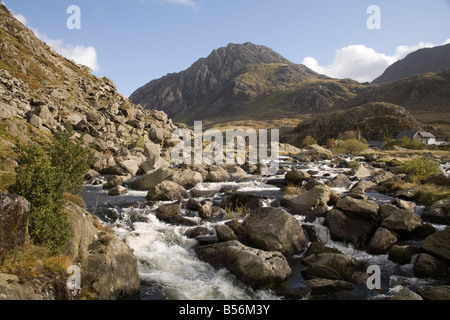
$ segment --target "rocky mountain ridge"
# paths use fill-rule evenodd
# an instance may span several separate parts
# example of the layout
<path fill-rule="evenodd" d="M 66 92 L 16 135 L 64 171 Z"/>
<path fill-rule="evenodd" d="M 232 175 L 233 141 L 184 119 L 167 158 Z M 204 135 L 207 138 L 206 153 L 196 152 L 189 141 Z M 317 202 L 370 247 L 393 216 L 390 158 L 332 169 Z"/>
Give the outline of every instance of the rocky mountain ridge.
<path fill-rule="evenodd" d="M 375 84 L 390 84 L 399 80 L 427 73 L 438 73 L 450 69 L 450 44 L 445 44 L 447 45 L 421 49 L 409 54 L 405 58 L 398 61 L 389 67 L 387 69 L 383 74 L 372 82 Z"/>

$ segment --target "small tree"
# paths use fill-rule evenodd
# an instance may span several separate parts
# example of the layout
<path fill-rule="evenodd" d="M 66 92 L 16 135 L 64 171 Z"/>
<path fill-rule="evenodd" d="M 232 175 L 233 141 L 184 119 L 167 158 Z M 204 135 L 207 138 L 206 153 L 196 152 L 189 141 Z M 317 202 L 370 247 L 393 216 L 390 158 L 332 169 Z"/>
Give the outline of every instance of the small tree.
<path fill-rule="evenodd" d="M 312 145 L 317 144 L 317 140 L 316 140 L 312 137 L 310 136 L 305 137 L 302 141 L 302 147 L 308 147 Z"/>
<path fill-rule="evenodd" d="M 82 138 L 76 142 L 72 141 L 73 130 L 71 126 L 69 126 L 66 131 L 59 131 L 56 136 L 54 145 L 51 146 L 48 151 L 50 156 L 51 165 L 55 168 L 58 178 L 59 185 L 58 188 L 65 192 L 76 194 L 80 193 L 84 187 L 84 177 L 90 167 L 92 160 L 92 155 L 89 149 L 82 147 Z"/>
<path fill-rule="evenodd" d="M 347 139 L 342 143 L 337 145 L 334 149 L 335 153 L 346 154 L 357 155 L 366 150 L 367 150 L 368 146 L 366 142 L 360 141 L 357 139 Z"/>
<path fill-rule="evenodd" d="M 25 146 L 17 142 L 15 150 L 19 155 L 18 161 L 19 165 L 16 169 L 16 183 L 9 188 L 10 192 L 15 193 L 24 197 L 30 202 L 31 206 L 29 221 L 29 230 L 30 238 L 38 245 L 43 245 L 49 249 L 53 254 L 57 254 L 61 252 L 68 240 L 70 233 L 67 218 L 63 211 L 64 207 L 63 192 L 59 187 L 58 174 L 51 165 L 49 160 L 45 155 L 41 148 L 35 143 L 31 143 Z"/>

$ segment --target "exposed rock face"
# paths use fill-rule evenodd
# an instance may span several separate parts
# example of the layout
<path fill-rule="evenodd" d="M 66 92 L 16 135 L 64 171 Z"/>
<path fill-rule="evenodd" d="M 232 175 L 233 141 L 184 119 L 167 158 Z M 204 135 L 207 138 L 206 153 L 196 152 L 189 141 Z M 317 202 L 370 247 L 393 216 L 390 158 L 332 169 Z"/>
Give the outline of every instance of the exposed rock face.
<path fill-rule="evenodd" d="M 144 147 L 148 143 L 154 142 L 160 149 L 157 155 L 168 148 L 171 132 L 176 128 L 164 112 L 144 109 L 131 103 L 127 98 L 117 92 L 115 84 L 107 77 L 101 78 L 93 76 L 88 69 L 65 59 L 40 40 L 28 29 L 11 15 L 4 6 L 0 3 L 0 52 L 2 64 L 0 70 L 0 117 L 8 135 L 2 134 L 1 138 L 14 142 L 14 136 L 18 136 L 26 141 L 31 136 L 37 136 L 45 141 L 60 129 L 72 124 L 78 138 L 83 134 L 83 143 L 94 148 L 94 169 L 103 174 L 125 175 L 129 173 L 135 174 L 143 162 L 147 160 Z M 123 154 L 124 148 L 130 152 Z"/>
<path fill-rule="evenodd" d="M 30 203 L 25 198 L 11 194 L 7 195 L 0 192 L 0 257 L 9 250 L 20 248 L 29 242 L 28 228 L 28 220 L 30 209 Z"/>
<path fill-rule="evenodd" d="M 72 203 L 68 203 L 66 207 L 72 235 L 65 251 L 71 258 L 81 269 L 82 288 L 91 293 L 94 299 L 107 300 L 116 299 L 133 296 L 139 293 L 140 283 L 137 266 L 137 260 L 132 251 L 126 244 L 115 236 L 98 229 L 94 224 L 94 218 L 88 213 Z"/>
<path fill-rule="evenodd" d="M 286 256 L 290 256 L 302 253 L 306 248 L 307 242 L 302 228 L 297 220 L 290 214 L 284 210 L 279 208 L 271 208 L 267 207 L 255 210 L 244 220 L 243 227 L 249 238 L 259 248 L 268 251 L 278 251 L 282 253 Z"/>
<path fill-rule="evenodd" d="M 303 66 L 294 64 L 268 48 L 250 43 L 244 44 L 230 44 L 226 47 L 215 50 L 206 58 L 199 59 L 188 69 L 176 74 L 170 74 L 160 79 L 152 81 L 136 91 L 130 96 L 130 100 L 147 108 L 158 108 L 167 112 L 170 117 L 176 120 L 183 118 L 188 112 L 195 112 L 195 121 L 218 115 L 222 112 L 228 113 L 229 111 L 236 110 L 252 100 L 254 95 L 258 90 L 250 85 L 245 76 L 246 74 L 274 72 L 278 82 L 302 81 L 317 76 L 314 72 Z M 208 102 L 210 106 L 207 110 L 199 110 L 195 108 Z"/>
<path fill-rule="evenodd" d="M 270 286 L 285 279 L 291 274 L 291 270 L 284 256 L 278 252 L 272 252 L 260 250 L 248 247 L 237 241 L 231 241 L 222 243 L 196 248 L 196 253 L 200 259 L 216 267 L 225 267 L 235 274 L 239 279 L 255 288 Z"/>

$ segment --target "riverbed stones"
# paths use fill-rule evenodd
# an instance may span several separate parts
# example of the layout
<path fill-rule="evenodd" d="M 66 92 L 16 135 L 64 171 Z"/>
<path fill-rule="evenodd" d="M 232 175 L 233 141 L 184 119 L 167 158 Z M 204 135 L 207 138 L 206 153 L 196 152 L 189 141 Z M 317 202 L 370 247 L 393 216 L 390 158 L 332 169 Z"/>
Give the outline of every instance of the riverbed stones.
<path fill-rule="evenodd" d="M 223 168 L 219 166 L 211 166 L 209 169 L 208 173 L 205 178 L 206 182 L 225 182 L 229 180 L 230 176 L 227 171 Z"/>
<path fill-rule="evenodd" d="M 404 234 L 410 233 L 422 225 L 423 222 L 419 215 L 411 211 L 399 208 L 393 205 L 388 204 L 380 206 L 380 215 L 382 220 L 381 225 L 386 228 L 393 231 Z"/>
<path fill-rule="evenodd" d="M 181 205 L 179 204 L 166 204 L 168 205 L 163 205 L 158 208 L 156 212 L 156 217 L 160 220 L 171 224 L 189 226 L 196 226 L 197 224 L 196 222 L 190 219 L 183 217 L 181 213 Z"/>
<path fill-rule="evenodd" d="M 398 241 L 398 235 L 391 231 L 385 228 L 380 227 L 375 233 L 369 243 L 367 248 L 367 252 L 371 254 L 377 255 L 384 254 L 390 249 L 390 247 Z"/>
<path fill-rule="evenodd" d="M 410 263 L 413 256 L 414 255 L 420 253 L 421 248 L 411 245 L 393 245 L 389 251 L 388 255 L 388 259 L 396 263 L 402 264 L 408 264 Z"/>
<path fill-rule="evenodd" d="M 306 171 L 300 171 L 295 168 L 293 168 L 293 169 L 285 174 L 285 180 L 289 181 L 293 183 L 298 184 L 307 179 L 311 177 L 310 176 Z"/>
<path fill-rule="evenodd" d="M 146 199 L 150 201 L 180 201 L 189 198 L 189 194 L 184 187 L 172 181 L 164 181 L 149 189 L 147 194 Z"/>
<path fill-rule="evenodd" d="M 425 209 L 422 215 L 422 219 L 431 223 L 440 224 L 450 225 L 450 198 L 438 201 L 433 204 Z"/>
<path fill-rule="evenodd" d="M 359 216 L 377 221 L 378 219 L 378 214 L 379 206 L 375 202 L 352 198 L 347 196 L 337 202 L 336 207 L 342 211 L 352 213 Z"/>
<path fill-rule="evenodd" d="M 420 287 L 417 289 L 417 293 L 421 296 L 422 296 L 424 300 L 450 300 L 450 286 L 448 285 L 437 285 L 435 286 L 426 286 Z"/>
<path fill-rule="evenodd" d="M 369 236 L 378 229 L 378 222 L 374 220 L 365 218 L 351 213 L 345 213 L 337 209 L 333 209 L 327 213 L 325 221 L 329 228 L 331 239 L 339 241 L 347 241 L 355 244 L 356 245 L 360 245 L 367 241 Z"/>
<path fill-rule="evenodd" d="M 346 290 L 352 290 L 355 286 L 351 283 L 346 281 L 340 280 L 336 280 L 320 278 L 316 278 L 312 279 L 306 280 L 302 282 L 307 285 L 311 290 L 311 296 L 326 296 L 339 291 Z"/>
<path fill-rule="evenodd" d="M 450 227 L 447 227 L 445 230 L 439 231 L 434 234 L 427 237 L 422 244 L 422 249 L 426 252 L 436 257 L 450 265 Z"/>
<path fill-rule="evenodd" d="M 215 228 L 218 239 L 222 242 L 226 242 L 236 240 L 238 240 L 238 238 L 233 231 L 228 225 L 222 224 L 221 225 L 217 225 Z"/>
<path fill-rule="evenodd" d="M 268 287 L 273 286 L 274 284 L 282 281 L 290 275 L 292 271 L 286 259 L 280 252 L 274 251 L 265 251 L 248 247 L 237 241 L 230 241 L 206 246 L 201 246 L 196 249 L 196 253 L 200 260 L 210 263 L 213 266 L 219 268 L 225 267 L 233 273 L 242 281 L 255 288 Z"/>
<path fill-rule="evenodd" d="M 353 182 L 349 179 L 347 175 L 343 174 L 339 174 L 339 175 L 332 179 L 328 184 L 329 187 L 334 188 L 348 188 Z"/>
<path fill-rule="evenodd" d="M 293 195 L 284 196 L 280 203 L 281 206 L 286 208 L 289 212 L 295 215 L 314 216 L 320 216 L 324 214 L 328 209 L 328 203 L 331 197 L 331 190 L 327 186 L 323 185 L 319 185 L 308 191 L 306 191 L 301 194 L 297 196 Z"/>
<path fill-rule="evenodd" d="M 278 251 L 286 256 L 290 256 L 301 253 L 306 249 L 307 241 L 299 222 L 291 214 L 280 208 L 264 207 L 253 211 L 243 222 L 243 228 L 250 240 L 254 243 L 257 248 L 269 251 Z"/>
<path fill-rule="evenodd" d="M 421 253 L 417 258 L 414 267 L 414 272 L 415 276 L 422 278 L 438 278 L 436 279 L 442 278 L 448 274 L 448 269 L 446 264 L 430 255 L 425 253 Z"/>
<path fill-rule="evenodd" d="M 308 162 L 324 160 L 331 160 L 333 156 L 333 152 L 329 150 L 324 148 L 317 145 L 311 145 L 309 147 L 294 155 L 293 158 L 302 162 Z"/>
<path fill-rule="evenodd" d="M 310 254 L 303 258 L 302 262 L 307 268 L 302 272 L 305 276 L 338 280 L 348 280 L 355 272 L 357 265 L 356 261 L 351 257 L 344 254 L 331 252 L 324 252 L 322 253 L 316 253 Z"/>
<path fill-rule="evenodd" d="M 114 187 L 110 189 L 109 188 L 108 194 L 111 196 L 122 196 L 128 193 L 128 189 L 120 185 L 118 185 Z"/>

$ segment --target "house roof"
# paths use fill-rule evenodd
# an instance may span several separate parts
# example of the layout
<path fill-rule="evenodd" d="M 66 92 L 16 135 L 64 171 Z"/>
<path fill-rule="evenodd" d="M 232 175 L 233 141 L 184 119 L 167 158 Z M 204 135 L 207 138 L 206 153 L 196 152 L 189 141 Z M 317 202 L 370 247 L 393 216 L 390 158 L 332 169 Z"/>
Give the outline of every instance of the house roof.
<path fill-rule="evenodd" d="M 407 137 L 412 139 L 419 131 L 415 130 L 411 131 L 406 131 L 402 132 L 397 135 L 396 139 L 401 139 L 403 137 Z"/>
<path fill-rule="evenodd" d="M 436 137 L 432 134 L 428 132 L 415 130 L 410 130 L 412 131 L 406 131 L 402 132 L 397 135 L 396 139 L 400 139 L 403 137 L 407 137 L 412 139 L 417 134 L 422 138 L 434 138 Z"/>
<path fill-rule="evenodd" d="M 423 138 L 434 138 L 436 137 L 432 134 L 428 132 L 419 132 L 418 134 Z"/>

